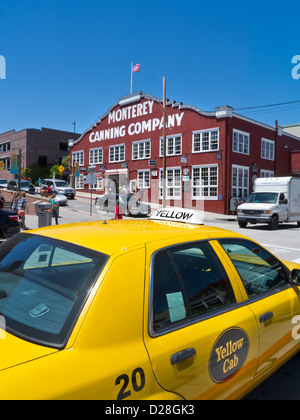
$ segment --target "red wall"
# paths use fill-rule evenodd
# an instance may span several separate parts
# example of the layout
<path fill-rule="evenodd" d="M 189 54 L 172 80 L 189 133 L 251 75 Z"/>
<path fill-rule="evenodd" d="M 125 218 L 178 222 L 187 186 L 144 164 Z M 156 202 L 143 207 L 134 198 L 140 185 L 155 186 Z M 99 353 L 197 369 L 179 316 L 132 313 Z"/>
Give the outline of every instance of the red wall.
<path fill-rule="evenodd" d="M 167 118 L 174 116 L 174 127 L 167 128 L 166 136 L 182 134 L 182 155 L 187 157 L 187 164 L 181 162 L 181 156 L 167 157 L 167 168 L 176 167 L 189 168 L 190 178 L 192 174 L 192 165 L 217 164 L 219 169 L 218 200 L 205 200 L 205 210 L 218 213 L 228 213 L 231 193 L 232 164 L 249 167 L 249 192 L 251 192 L 253 175 L 260 176 L 260 169 L 275 171 L 275 176 L 285 176 L 290 174 L 292 164 L 300 173 L 299 154 L 297 164 L 294 157 L 291 164 L 290 158 L 291 150 L 300 148 L 300 141 L 286 135 L 278 135 L 275 129 L 258 123 L 235 116 L 223 118 L 217 118 L 215 113 L 210 113 L 206 115 L 196 108 L 187 106 L 175 106 L 171 104 L 167 106 Z M 150 121 L 159 124 L 163 116 L 163 110 L 161 102 L 156 98 L 143 94 L 139 102 L 124 105 L 121 107 L 117 104 L 110 109 L 95 126 L 86 132 L 81 139 L 72 148 L 71 152 L 85 150 L 84 160 L 84 167 L 89 168 L 89 155 L 88 150 L 92 148 L 103 147 L 103 164 L 107 170 L 120 169 L 123 163 L 128 163 L 129 180 L 137 178 L 137 170 L 146 169 L 159 171 L 163 166 L 163 159 L 159 157 L 159 140 L 163 135 L 163 129 L 158 126 L 155 130 L 131 134 L 134 126 L 138 128 Z M 192 153 L 192 132 L 210 128 L 219 128 L 219 151 L 198 153 Z M 149 166 L 148 159 L 132 161 L 132 142 L 151 138 L 151 160 L 156 160 L 156 166 Z M 232 152 L 232 144 L 233 128 L 250 134 L 250 155 Z M 276 141 L 276 161 L 261 159 L 261 138 Z M 125 144 L 125 162 L 113 163 L 109 163 L 109 145 Z M 96 132 L 102 131 L 118 127 L 126 135 L 116 138 L 90 142 L 89 138 L 95 139 Z M 156 192 L 151 191 L 151 197 L 158 196 L 158 182 L 159 176 L 151 178 Z M 112 116 L 121 117 L 121 111 L 128 107 L 126 114 L 129 118 L 113 122 Z M 182 206 L 186 204 L 175 200 L 170 205 Z M 185 199 L 191 197 L 192 183 L 189 192 L 185 194 Z M 257 173 L 252 170 L 254 162 L 257 166 Z M 197 205 L 194 199 L 192 206 Z"/>

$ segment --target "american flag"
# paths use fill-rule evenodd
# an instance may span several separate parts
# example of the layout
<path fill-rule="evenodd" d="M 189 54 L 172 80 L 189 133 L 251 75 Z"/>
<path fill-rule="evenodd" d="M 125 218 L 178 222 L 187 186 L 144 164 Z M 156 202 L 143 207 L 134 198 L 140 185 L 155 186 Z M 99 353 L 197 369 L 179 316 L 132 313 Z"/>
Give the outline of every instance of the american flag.
<path fill-rule="evenodd" d="M 135 64 L 132 69 L 132 72 L 140 72 L 140 64 Z"/>

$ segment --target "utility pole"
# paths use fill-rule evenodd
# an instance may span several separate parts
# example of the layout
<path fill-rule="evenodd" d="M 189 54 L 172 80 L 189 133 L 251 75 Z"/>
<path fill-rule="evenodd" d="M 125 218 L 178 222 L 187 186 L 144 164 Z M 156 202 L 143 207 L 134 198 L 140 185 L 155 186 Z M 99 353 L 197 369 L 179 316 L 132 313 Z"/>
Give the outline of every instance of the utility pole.
<path fill-rule="evenodd" d="M 166 79 L 167 78 L 163 77 L 163 182 L 162 189 L 163 195 L 162 193 L 163 198 L 163 202 L 162 207 L 165 208 L 166 206 Z"/>
<path fill-rule="evenodd" d="M 18 190 L 21 191 L 21 155 L 22 151 L 23 150 L 19 149 L 18 156 Z"/>

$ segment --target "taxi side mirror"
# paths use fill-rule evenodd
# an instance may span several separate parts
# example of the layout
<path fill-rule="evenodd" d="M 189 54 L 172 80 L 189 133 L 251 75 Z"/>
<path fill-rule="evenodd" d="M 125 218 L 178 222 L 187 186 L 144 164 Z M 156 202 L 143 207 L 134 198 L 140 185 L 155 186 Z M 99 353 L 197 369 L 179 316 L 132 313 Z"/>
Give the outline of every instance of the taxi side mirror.
<path fill-rule="evenodd" d="M 300 269 L 293 269 L 291 273 L 291 279 L 292 283 L 298 286 L 300 286 Z"/>

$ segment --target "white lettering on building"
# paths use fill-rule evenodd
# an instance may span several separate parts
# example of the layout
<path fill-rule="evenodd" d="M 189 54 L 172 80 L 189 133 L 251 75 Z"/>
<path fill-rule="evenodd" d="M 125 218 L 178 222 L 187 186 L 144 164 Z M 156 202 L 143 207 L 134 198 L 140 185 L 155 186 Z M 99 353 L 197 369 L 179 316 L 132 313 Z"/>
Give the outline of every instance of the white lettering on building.
<path fill-rule="evenodd" d="M 123 137 L 127 134 L 130 136 L 135 135 L 139 135 L 147 132 L 149 133 L 163 128 L 163 117 L 159 118 L 152 118 L 138 122 L 134 122 L 130 123 L 126 132 L 126 126 L 124 125 L 118 126 L 96 131 L 90 133 L 89 140 L 92 143 L 105 140 L 115 139 Z M 108 118 L 108 124 L 117 123 L 126 120 L 147 115 L 152 113 L 154 101 L 148 101 L 116 110 L 109 113 Z M 168 128 L 181 127 L 184 112 L 167 116 L 166 127 Z"/>

